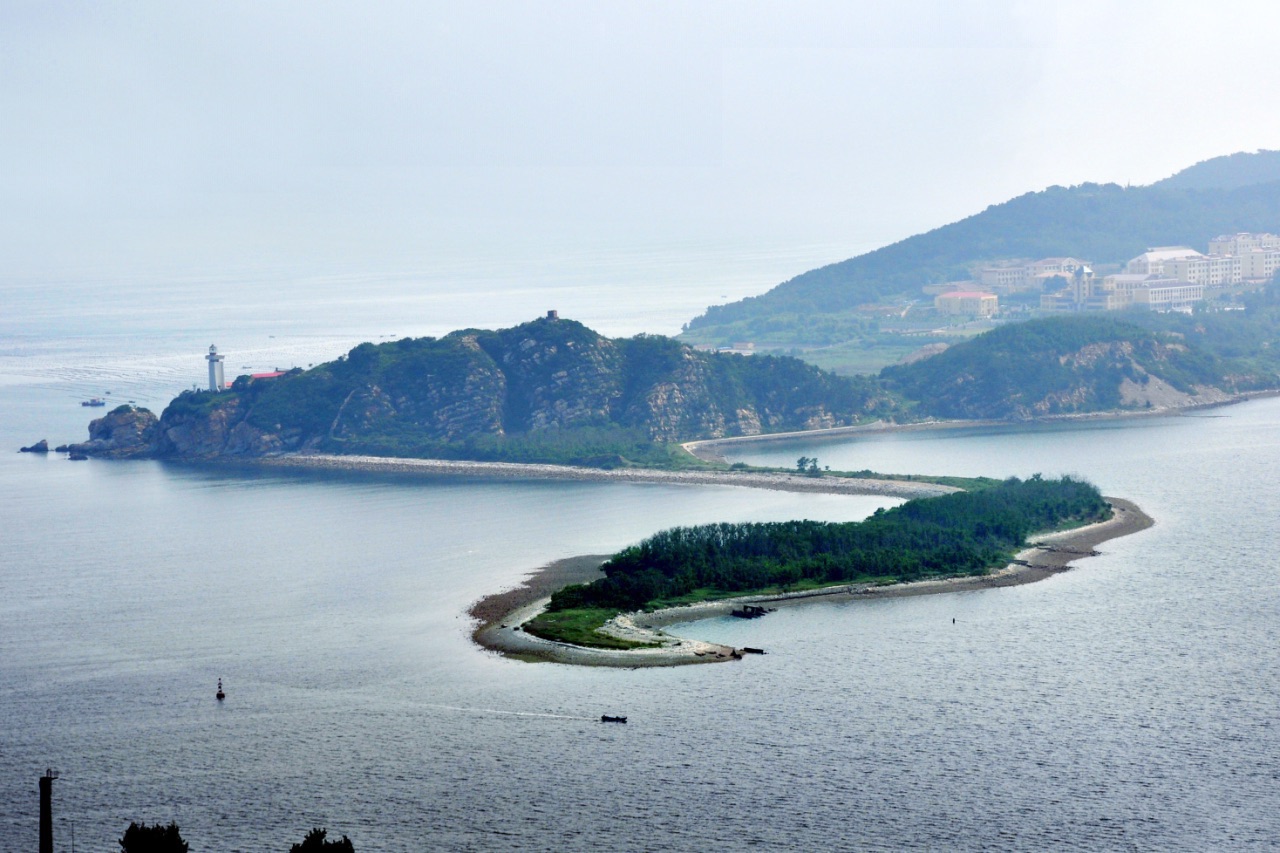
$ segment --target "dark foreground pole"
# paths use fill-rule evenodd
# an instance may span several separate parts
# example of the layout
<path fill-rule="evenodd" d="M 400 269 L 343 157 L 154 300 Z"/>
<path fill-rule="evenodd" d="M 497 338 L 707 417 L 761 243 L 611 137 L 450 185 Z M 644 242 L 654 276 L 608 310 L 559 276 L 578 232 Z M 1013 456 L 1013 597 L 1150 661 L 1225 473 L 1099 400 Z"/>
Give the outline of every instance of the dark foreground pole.
<path fill-rule="evenodd" d="M 52 811 L 51 806 L 52 782 L 58 778 L 58 773 L 51 769 L 47 769 L 45 775 L 39 778 L 40 808 L 39 853 L 53 853 Z"/>

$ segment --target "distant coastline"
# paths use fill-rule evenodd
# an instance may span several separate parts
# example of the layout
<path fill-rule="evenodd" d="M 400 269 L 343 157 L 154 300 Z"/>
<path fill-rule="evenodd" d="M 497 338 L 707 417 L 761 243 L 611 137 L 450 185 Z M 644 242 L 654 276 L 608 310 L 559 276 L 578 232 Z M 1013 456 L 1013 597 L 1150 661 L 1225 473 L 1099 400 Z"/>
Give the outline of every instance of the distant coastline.
<path fill-rule="evenodd" d="M 724 463 L 725 457 L 717 450 L 724 446 L 759 444 L 800 440 L 834 440 L 863 434 L 872 435 L 891 433 L 993 427 L 1027 426 L 1032 425 L 1182 416 L 1188 413 L 1221 408 L 1253 400 L 1280 396 L 1280 390 L 1270 389 L 1226 395 L 1207 402 L 1142 410 L 1115 409 L 1090 412 L 1044 415 L 1025 420 L 981 419 L 928 420 L 900 423 L 879 420 L 863 424 L 798 431 L 692 440 L 680 444 L 685 450 L 703 461 Z"/>
<path fill-rule="evenodd" d="M 1067 570 L 1072 562 L 1097 554 L 1096 547 L 1105 542 L 1150 528 L 1155 522 L 1132 502 L 1108 496 L 1113 512 L 1111 520 L 1038 536 L 1004 568 L 986 575 L 929 580 L 881 586 L 845 584 L 829 588 L 788 594 L 744 596 L 644 613 L 621 614 L 605 626 L 608 632 L 623 639 L 661 644 L 657 647 L 626 650 L 594 649 L 539 639 L 517 628 L 547 606 L 552 592 L 570 583 L 584 583 L 602 576 L 599 569 L 606 556 L 586 556 L 557 561 L 535 571 L 520 587 L 481 599 L 468 612 L 479 623 L 471 635 L 480 646 L 513 658 L 594 666 L 631 667 L 669 666 L 721 662 L 740 658 L 741 649 L 674 636 L 662 630 L 666 626 L 726 615 L 746 603 L 775 608 L 820 601 L 851 601 L 987 589 L 1032 583 Z"/>

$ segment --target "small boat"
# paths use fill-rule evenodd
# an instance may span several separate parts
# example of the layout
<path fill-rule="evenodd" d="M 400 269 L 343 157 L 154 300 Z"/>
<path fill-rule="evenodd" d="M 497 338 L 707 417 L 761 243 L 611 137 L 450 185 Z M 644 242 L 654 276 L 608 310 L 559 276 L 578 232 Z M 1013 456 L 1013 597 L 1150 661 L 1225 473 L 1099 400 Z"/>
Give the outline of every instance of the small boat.
<path fill-rule="evenodd" d="M 627 717 L 624 716 L 601 715 L 601 723 L 627 723 Z"/>
<path fill-rule="evenodd" d="M 747 654 L 752 654 L 765 655 L 765 650 L 753 647 L 743 647 L 741 650 L 742 653 Z"/>
<path fill-rule="evenodd" d="M 88 400 L 82 401 L 81 405 L 85 407 L 104 407 L 106 404 L 102 398 L 94 397 Z"/>
<path fill-rule="evenodd" d="M 224 691 L 221 679 L 219 677 L 217 686 L 216 699 L 219 701 L 223 701 L 226 695 Z"/>

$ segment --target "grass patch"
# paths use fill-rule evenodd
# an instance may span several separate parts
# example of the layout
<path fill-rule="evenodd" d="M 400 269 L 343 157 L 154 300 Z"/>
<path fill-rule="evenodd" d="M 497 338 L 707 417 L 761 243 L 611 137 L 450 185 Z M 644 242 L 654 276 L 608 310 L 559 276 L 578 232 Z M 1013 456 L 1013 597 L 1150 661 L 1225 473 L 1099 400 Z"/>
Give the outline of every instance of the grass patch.
<path fill-rule="evenodd" d="M 543 613 L 521 626 L 524 631 L 544 639 L 569 643 L 574 645 L 608 649 L 654 648 L 660 644 L 630 641 L 612 637 L 598 632 L 605 622 L 620 612 L 616 609 L 604 608 L 580 608 Z"/>

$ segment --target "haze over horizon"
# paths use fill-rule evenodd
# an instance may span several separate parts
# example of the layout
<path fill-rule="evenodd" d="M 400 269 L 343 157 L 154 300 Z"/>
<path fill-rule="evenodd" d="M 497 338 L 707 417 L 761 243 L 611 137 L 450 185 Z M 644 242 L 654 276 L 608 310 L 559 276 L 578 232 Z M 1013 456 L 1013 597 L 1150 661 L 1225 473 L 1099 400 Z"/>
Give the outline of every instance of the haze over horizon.
<path fill-rule="evenodd" d="M 12 2 L 0 11 L 0 106 L 6 118 L 0 159 L 3 277 L 92 269 L 128 271 L 266 264 L 397 266 L 440 252 L 638 247 L 685 242 L 731 246 L 821 244 L 838 259 L 954 220 L 1027 191 L 1088 181 L 1146 184 L 1213 156 L 1280 146 L 1280 119 L 1259 96 L 1280 86 L 1270 35 L 1280 27 L 1280 7 L 1261 3 L 1026 2 L 765 5 L 764 3 L 493 4 L 397 3 L 367 5 L 234 2 L 210 5 Z"/>

